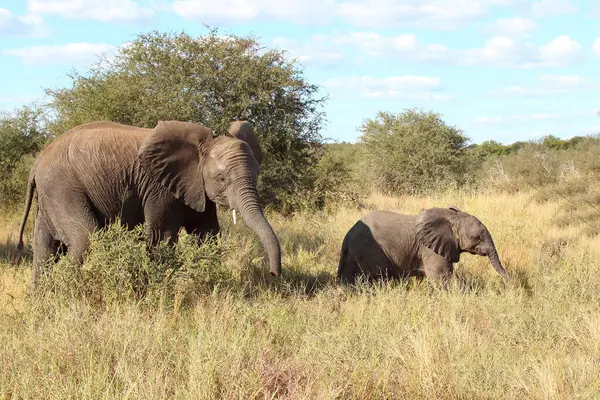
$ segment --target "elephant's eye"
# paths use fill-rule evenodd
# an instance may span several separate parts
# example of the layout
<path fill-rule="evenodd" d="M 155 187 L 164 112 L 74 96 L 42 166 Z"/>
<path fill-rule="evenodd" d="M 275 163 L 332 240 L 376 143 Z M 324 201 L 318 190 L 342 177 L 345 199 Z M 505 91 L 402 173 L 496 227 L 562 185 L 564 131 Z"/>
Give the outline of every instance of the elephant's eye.
<path fill-rule="evenodd" d="M 225 180 L 225 176 L 222 174 L 218 174 L 216 178 L 219 182 L 224 182 Z"/>

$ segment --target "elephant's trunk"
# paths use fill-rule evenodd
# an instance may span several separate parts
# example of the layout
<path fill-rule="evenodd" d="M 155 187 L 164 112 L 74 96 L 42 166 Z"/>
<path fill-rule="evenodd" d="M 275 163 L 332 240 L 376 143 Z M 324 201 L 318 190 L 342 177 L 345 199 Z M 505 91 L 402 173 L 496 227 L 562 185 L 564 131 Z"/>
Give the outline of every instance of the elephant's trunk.
<path fill-rule="evenodd" d="M 234 202 L 234 206 L 240 213 L 246 225 L 257 234 L 269 258 L 271 275 L 278 276 L 281 274 L 281 252 L 278 239 L 263 213 L 258 200 L 258 195 L 256 189 L 252 187 L 246 187 L 236 192 L 237 196 Z"/>
<path fill-rule="evenodd" d="M 497 251 L 494 246 L 494 248 L 489 252 L 488 257 L 493 267 L 504 279 L 509 280 L 510 280 L 510 278 L 504 267 L 502 265 L 499 259 L 499 257 Z"/>

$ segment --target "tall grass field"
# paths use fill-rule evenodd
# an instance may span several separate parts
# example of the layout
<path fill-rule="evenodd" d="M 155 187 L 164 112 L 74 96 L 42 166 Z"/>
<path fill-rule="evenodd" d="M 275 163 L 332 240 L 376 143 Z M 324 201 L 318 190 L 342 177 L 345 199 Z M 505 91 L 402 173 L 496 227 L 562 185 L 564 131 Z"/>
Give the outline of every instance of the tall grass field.
<path fill-rule="evenodd" d="M 84 266 L 78 269 L 66 256 L 42 277 L 40 293 L 30 297 L 27 291 L 31 265 L 30 247 L 19 266 L 10 265 L 22 210 L 0 214 L 0 399 L 471 399 L 600 399 L 600 238 L 586 234 L 586 223 L 556 224 L 556 219 L 565 206 L 560 199 L 535 201 L 531 193 L 503 194 L 481 192 L 419 197 L 391 197 L 373 194 L 359 206 L 337 206 L 318 213 L 305 212 L 288 217 L 271 212 L 267 215 L 281 241 L 284 273 L 279 279 L 269 275 L 260 241 L 240 221 L 234 226 L 230 213 L 221 213 L 222 237 L 198 247 L 190 236 L 183 235 L 175 248 L 159 247 L 150 259 L 137 231 L 127 232 L 117 225 L 95 235 Z M 515 280 L 505 284 L 485 258 L 463 253 L 455 272 L 469 284 L 465 292 L 454 286 L 446 290 L 415 280 L 346 288 L 335 284 L 335 276 L 342 239 L 349 228 L 370 210 L 382 209 L 416 214 L 422 208 L 453 205 L 476 216 L 490 229 L 504 265 Z M 33 212 L 29 219 L 26 244 L 32 240 Z"/>

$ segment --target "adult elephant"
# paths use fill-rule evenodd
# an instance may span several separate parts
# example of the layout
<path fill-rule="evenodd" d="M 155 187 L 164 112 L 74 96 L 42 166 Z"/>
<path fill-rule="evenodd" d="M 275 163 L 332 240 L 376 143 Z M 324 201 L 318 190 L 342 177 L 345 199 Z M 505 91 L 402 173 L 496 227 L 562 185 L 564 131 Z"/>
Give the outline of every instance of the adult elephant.
<path fill-rule="evenodd" d="M 454 207 L 422 209 L 418 215 L 405 215 L 394 212 L 381 210 L 373 211 L 358 221 L 347 233 L 343 241 L 337 275 L 339 280 L 344 283 L 354 283 L 358 274 L 364 274 L 368 280 L 383 278 L 403 278 L 412 276 L 433 278 L 441 280 L 445 286 L 453 274 L 453 264 L 459 261 L 460 253 L 465 252 L 488 257 L 495 270 L 504 278 L 510 279 L 501 263 L 490 232 L 477 218 Z"/>
<path fill-rule="evenodd" d="M 257 234 L 268 254 L 271 274 L 278 277 L 281 272 L 280 244 L 260 205 L 256 186 L 262 155 L 258 140 L 250 123 L 246 121 L 235 121 L 229 127 L 229 136 L 224 135 L 214 138 L 212 130 L 199 124 L 176 121 L 160 121 L 153 129 L 141 128 L 110 122 L 92 122 L 75 127 L 57 138 L 37 157 L 29 177 L 26 205 L 19 233 L 18 250 L 23 248 L 23 232 L 36 187 L 38 207 L 33 240 L 33 270 L 31 284 L 33 289 L 42 264 L 52 256 L 62 244 L 81 263 L 88 244 L 90 233 L 104 226 L 118 216 L 129 229 L 144 222 L 150 245 L 154 245 L 162 240 L 175 241 L 180 227 L 201 237 L 219 232 L 216 203 L 239 211 L 246 224 Z"/>

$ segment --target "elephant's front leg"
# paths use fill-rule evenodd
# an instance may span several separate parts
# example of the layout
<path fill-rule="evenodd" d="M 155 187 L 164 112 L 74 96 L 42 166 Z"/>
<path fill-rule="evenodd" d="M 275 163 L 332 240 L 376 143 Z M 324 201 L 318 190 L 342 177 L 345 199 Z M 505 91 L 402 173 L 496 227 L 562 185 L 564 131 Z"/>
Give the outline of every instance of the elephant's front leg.
<path fill-rule="evenodd" d="M 432 251 L 428 251 L 422 255 L 422 268 L 429 281 L 430 280 L 441 283 L 445 289 L 454 276 L 453 269 L 453 263 L 449 262 L 443 257 L 438 255 Z"/>
<path fill-rule="evenodd" d="M 215 203 L 207 199 L 205 210 L 204 212 L 198 212 L 189 208 L 186 210 L 184 226 L 188 234 L 193 234 L 197 236 L 199 243 L 204 241 L 208 236 L 216 236 L 220 231 L 220 227 L 217 214 L 217 207 Z"/>
<path fill-rule="evenodd" d="M 157 205 L 147 205 L 144 210 L 145 228 L 149 247 L 155 247 L 159 242 L 167 240 L 170 245 L 176 243 L 179 230 L 183 225 L 184 219 L 184 215 L 181 209 L 174 204 L 163 205 L 158 203 Z"/>

